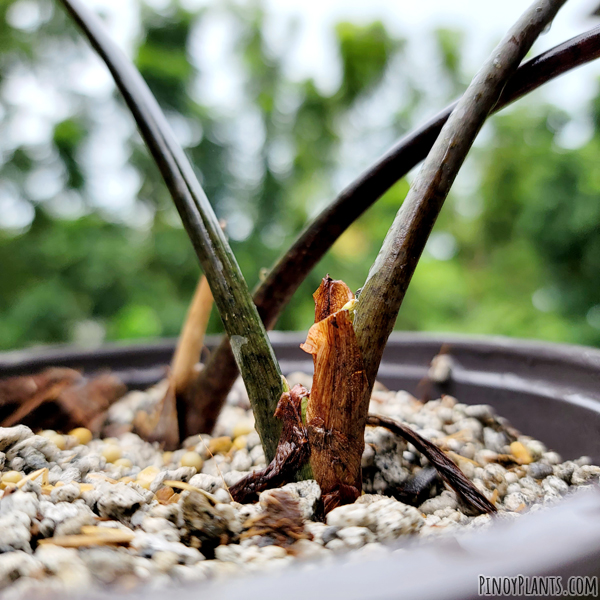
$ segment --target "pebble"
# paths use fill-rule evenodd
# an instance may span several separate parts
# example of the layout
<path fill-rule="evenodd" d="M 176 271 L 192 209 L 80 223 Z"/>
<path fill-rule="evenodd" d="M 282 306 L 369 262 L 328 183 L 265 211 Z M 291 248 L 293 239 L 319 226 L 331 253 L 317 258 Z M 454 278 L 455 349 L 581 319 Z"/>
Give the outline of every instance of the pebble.
<path fill-rule="evenodd" d="M 204 556 L 198 549 L 184 545 L 183 543 L 167 540 L 163 535 L 147 533 L 143 531 L 137 531 L 134 539 L 131 543 L 132 548 L 136 549 L 143 555 L 151 557 L 157 552 L 164 551 L 169 551 L 175 553 L 178 557 L 179 561 L 186 564 L 194 564 L 200 561 L 204 560 Z"/>
<path fill-rule="evenodd" d="M 97 503 L 99 516 L 121 521 L 125 521 L 146 501 L 146 497 L 141 492 L 141 491 L 123 483 L 110 484 L 103 485 L 102 494 Z"/>
<path fill-rule="evenodd" d="M 506 435 L 501 431 L 496 431 L 489 427 L 484 427 L 483 432 L 483 441 L 486 448 L 493 451 L 497 453 L 503 453 L 508 441 Z"/>
<path fill-rule="evenodd" d="M 298 500 L 304 519 L 309 520 L 313 518 L 318 503 L 321 497 L 321 490 L 318 484 L 315 480 L 306 480 L 287 484 L 281 488 L 289 492 Z"/>
<path fill-rule="evenodd" d="M 385 499 L 371 504 L 370 508 L 374 511 L 376 519 L 376 528 L 375 532 L 379 542 L 392 542 L 404 535 L 415 533 L 423 526 L 424 520 L 421 514 L 416 508 L 391 499 Z"/>
<path fill-rule="evenodd" d="M 193 467 L 187 466 L 189 467 L 181 467 L 177 469 L 171 469 L 159 471 L 154 475 L 150 481 L 149 488 L 151 492 L 156 493 L 163 485 L 163 481 L 175 481 L 190 482 L 191 478 L 196 474 L 196 469 Z"/>
<path fill-rule="evenodd" d="M 432 514 L 441 509 L 448 508 L 456 509 L 458 505 L 455 493 L 447 490 L 444 490 L 440 495 L 425 501 L 419 508 L 420 512 L 426 514 Z"/>
<path fill-rule="evenodd" d="M 31 548 L 30 544 L 31 536 L 30 530 L 31 520 L 25 513 L 16 511 L 10 513 L 5 516 L 0 516 L 0 554 L 4 552 L 10 552 L 14 550 L 21 550 L 31 554 Z"/>
<path fill-rule="evenodd" d="M 542 488 L 547 492 L 555 492 L 562 495 L 568 493 L 568 484 L 561 479 L 553 475 L 549 475 L 542 483 Z"/>
<path fill-rule="evenodd" d="M 224 474 L 223 479 L 226 485 L 229 487 L 234 485 L 249 474 L 248 472 L 242 472 L 235 470 L 230 470 Z"/>
<path fill-rule="evenodd" d="M 45 569 L 57 577 L 62 583 L 66 590 L 78 591 L 87 589 L 91 586 L 92 578 L 90 571 L 86 566 L 80 555 L 76 549 L 67 548 L 51 545 L 39 546 L 35 554 L 36 558 L 42 563 Z"/>
<path fill-rule="evenodd" d="M 27 492 L 20 490 L 18 490 L 13 493 L 8 495 L 0 500 L 0 517 L 8 515 L 12 513 L 21 513 L 25 515 L 30 519 L 35 518 L 39 510 L 40 503 L 36 494 L 32 492 Z"/>
<path fill-rule="evenodd" d="M 487 422 L 495 416 L 495 411 L 491 406 L 483 404 L 477 405 L 469 405 L 464 408 L 464 414 L 468 417 L 474 418 L 480 420 L 478 421 Z"/>
<path fill-rule="evenodd" d="M 211 475 L 204 473 L 200 473 L 191 477 L 189 481 L 190 485 L 194 487 L 202 489 L 212 494 L 214 494 L 218 489 L 223 487 L 224 483 L 223 478 Z"/>
<path fill-rule="evenodd" d="M 222 453 L 227 453 L 231 448 L 233 444 L 231 437 L 227 436 L 222 436 L 215 438 L 211 439 L 208 445 L 208 450 L 212 455 Z"/>
<path fill-rule="evenodd" d="M 18 443 L 33 436 L 33 432 L 30 428 L 23 425 L 18 425 L 13 427 L 7 428 L 0 427 L 0 451 L 4 452 L 9 448 Z"/>
<path fill-rule="evenodd" d="M 201 471 L 203 464 L 203 460 L 201 456 L 196 452 L 189 451 L 182 455 L 180 459 L 180 465 L 183 467 L 190 467 L 194 468 L 197 472 Z"/>
<path fill-rule="evenodd" d="M 120 447 L 115 444 L 106 444 L 102 451 L 102 455 L 108 463 L 113 463 L 120 459 L 122 455 L 122 451 Z"/>
<path fill-rule="evenodd" d="M 572 485 L 584 485 L 593 482 L 597 482 L 600 476 L 600 467 L 591 465 L 583 465 L 574 469 L 571 477 L 571 481 Z"/>
<path fill-rule="evenodd" d="M 361 547 L 368 543 L 374 542 L 376 538 L 374 534 L 366 527 L 354 526 L 352 527 L 347 527 L 340 530 L 337 535 L 339 539 L 343 541 L 346 546 L 351 549 L 356 549 Z"/>
<path fill-rule="evenodd" d="M 553 474 L 554 471 L 552 465 L 542 462 L 536 462 L 528 465 L 527 471 L 529 476 L 535 479 L 543 479 Z"/>
<path fill-rule="evenodd" d="M 519 492 L 513 492 L 506 495 L 503 502 L 506 509 L 510 511 L 514 511 L 521 510 L 526 507 L 527 503 L 527 499 L 523 493 Z"/>
<path fill-rule="evenodd" d="M 319 559 L 320 561 L 329 559 L 332 555 L 331 551 L 324 548 L 323 545 L 315 541 L 304 539 L 302 539 L 295 542 L 290 548 L 290 552 L 299 560 L 314 560 Z"/>
<path fill-rule="evenodd" d="M 54 488 L 51 492 L 50 497 L 52 502 L 56 503 L 61 502 L 68 503 L 72 502 L 77 499 L 80 495 L 80 488 L 78 484 L 74 483 L 69 483 L 69 484 Z"/>
<path fill-rule="evenodd" d="M 510 444 L 510 450 L 513 455 L 521 464 L 527 464 L 531 463 L 533 459 L 531 453 L 523 443 L 519 441 L 515 441 Z"/>
<path fill-rule="evenodd" d="M 89 571 L 98 582 L 105 585 L 118 582 L 121 577 L 133 574 L 136 565 L 135 558 L 125 551 L 120 549 L 116 550 L 100 547 L 85 549 L 78 554 Z"/>
<path fill-rule="evenodd" d="M 321 545 L 325 545 L 329 542 L 337 537 L 338 527 L 329 526 L 321 522 L 313 522 L 311 521 L 306 524 L 306 528 L 313 537 L 313 543 L 317 543 Z"/>
<path fill-rule="evenodd" d="M 352 527 L 368 527 L 373 525 L 374 521 L 372 513 L 369 509 L 366 504 L 353 503 L 355 504 L 346 505 L 338 507 L 329 512 L 326 517 L 326 524 L 341 529 Z"/>
<path fill-rule="evenodd" d="M 18 471 L 11 470 L 13 471 L 8 471 L 2 474 L 1 481 L 4 483 L 16 483 L 20 481 L 24 476 Z"/>
<path fill-rule="evenodd" d="M 44 566 L 40 561 L 24 551 L 13 551 L 0 554 L 0 590 L 6 588 L 11 582 L 23 577 L 28 577 L 35 576 L 42 573 Z"/>
<path fill-rule="evenodd" d="M 253 464 L 253 460 L 246 448 L 242 448 L 235 453 L 231 462 L 231 469 L 234 471 L 246 472 L 250 470 Z"/>
<path fill-rule="evenodd" d="M 573 474 L 578 467 L 575 462 L 571 461 L 567 461 L 563 463 L 553 466 L 553 473 L 558 477 L 570 485 L 572 482 L 572 478 Z"/>
<path fill-rule="evenodd" d="M 83 427 L 79 427 L 72 430 L 68 433 L 68 435 L 75 437 L 78 443 L 82 445 L 86 445 L 92 440 L 93 436 L 92 432 L 88 429 Z"/>
<path fill-rule="evenodd" d="M 255 466 L 262 466 L 266 464 L 266 460 L 262 446 L 259 444 L 255 446 L 250 450 L 250 455 Z"/>
<path fill-rule="evenodd" d="M 531 455 L 533 460 L 537 460 L 541 459 L 543 455 L 547 452 L 546 446 L 541 442 L 537 440 L 529 440 L 524 443 L 527 449 Z"/>

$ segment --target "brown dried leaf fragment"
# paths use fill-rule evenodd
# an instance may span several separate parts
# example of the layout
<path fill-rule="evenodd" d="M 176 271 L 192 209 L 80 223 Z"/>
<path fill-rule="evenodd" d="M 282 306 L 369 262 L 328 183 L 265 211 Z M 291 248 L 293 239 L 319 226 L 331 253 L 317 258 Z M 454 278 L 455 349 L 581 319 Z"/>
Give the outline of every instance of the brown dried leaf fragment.
<path fill-rule="evenodd" d="M 55 545 L 70 548 L 74 548 L 94 546 L 111 546 L 128 544 L 133 540 L 135 536 L 134 532 L 129 530 L 90 526 L 85 526 L 81 528 L 82 534 L 57 536 L 50 538 L 42 539 L 37 542 L 41 545 Z"/>
<path fill-rule="evenodd" d="M 27 425 L 35 429 L 56 429 L 65 431 L 82 426 L 88 428 L 94 433 L 98 433 L 105 419 L 108 408 L 126 392 L 126 388 L 120 380 L 111 374 L 102 374 L 92 378 L 85 377 L 76 370 L 64 368 L 50 368 L 38 374 L 10 378 L 0 381 L 0 426 L 9 427 L 19 423 Z"/>
<path fill-rule="evenodd" d="M 178 448 L 179 444 L 179 432 L 177 406 L 175 392 L 175 385 L 173 379 L 169 377 L 169 383 L 167 391 L 164 397 L 152 409 L 150 413 L 142 410 L 138 411 L 135 415 L 133 423 L 133 431 L 145 440 L 149 442 L 157 442 L 166 450 L 174 450 Z"/>
<path fill-rule="evenodd" d="M 364 432 L 369 401 L 367 391 L 368 385 L 361 353 L 348 312 L 342 309 L 348 301 L 353 300 L 353 295 L 346 284 L 326 277 L 315 295 L 316 308 L 315 315 L 325 317 L 313 325 L 309 331 L 306 342 L 301 345 L 302 349 L 313 356 L 314 366 L 313 384 L 306 412 L 307 431 L 311 452 L 310 464 L 315 478 L 322 489 L 326 512 L 341 504 L 352 502 L 359 496 L 362 488 L 361 459 L 364 448 Z"/>
<path fill-rule="evenodd" d="M 251 473 L 229 488 L 230 493 L 235 501 L 242 503 L 255 501 L 259 493 L 267 488 L 278 487 L 293 479 L 294 475 L 307 461 L 309 457 L 309 447 L 306 430 L 302 422 L 302 399 L 308 395 L 307 389 L 300 385 L 295 385 L 290 392 L 282 394 L 274 416 L 283 421 L 283 429 L 274 459 L 265 469 Z"/>
<path fill-rule="evenodd" d="M 299 539 L 312 539 L 312 535 L 305 530 L 302 513 L 298 502 L 287 490 L 274 490 L 260 503 L 263 504 L 264 512 L 247 520 L 244 525 L 245 531 L 241 534 L 242 539 L 258 536 L 270 538 L 274 544 L 284 547 L 290 546 Z"/>
<path fill-rule="evenodd" d="M 449 457 L 434 444 L 427 440 L 405 425 L 390 418 L 369 414 L 367 420 L 367 425 L 377 427 L 384 427 L 406 440 L 425 456 L 437 470 L 446 483 L 452 487 L 463 501 L 477 513 L 492 513 L 497 512 L 496 507 L 482 494 Z"/>

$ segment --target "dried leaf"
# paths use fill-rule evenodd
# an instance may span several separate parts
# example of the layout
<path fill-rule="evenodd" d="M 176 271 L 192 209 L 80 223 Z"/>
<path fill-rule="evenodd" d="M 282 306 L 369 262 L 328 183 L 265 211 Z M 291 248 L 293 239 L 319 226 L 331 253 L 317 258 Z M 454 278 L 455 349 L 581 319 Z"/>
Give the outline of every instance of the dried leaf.
<path fill-rule="evenodd" d="M 312 539 L 312 535 L 305 530 L 303 516 L 298 501 L 288 492 L 284 490 L 273 490 L 264 501 L 264 511 L 260 514 L 247 520 L 244 526 L 248 529 L 241 534 L 242 539 L 258 536 L 271 538 L 274 544 L 284 547 L 290 546 L 299 539 Z"/>
<path fill-rule="evenodd" d="M 194 492 L 199 493 L 209 500 L 214 507 L 218 502 L 216 497 L 203 489 L 193 486 L 187 482 L 171 480 L 166 480 L 162 483 L 171 487 L 172 488 L 177 488 L 186 491 Z"/>
<path fill-rule="evenodd" d="M 20 488 L 24 487 L 27 482 L 35 479 L 41 476 L 42 478 L 42 485 L 48 485 L 49 481 L 48 482 L 48 477 L 49 469 L 45 467 L 32 472 L 18 482 L 15 487 Z"/>
<path fill-rule="evenodd" d="M 308 393 L 302 385 L 295 385 L 290 392 L 282 394 L 274 416 L 283 421 L 283 429 L 274 459 L 266 468 L 260 471 L 254 471 L 229 488 L 230 493 L 235 501 L 242 503 L 254 501 L 260 492 L 268 488 L 280 486 L 292 480 L 296 472 L 307 462 L 309 455 L 309 446 L 306 431 L 302 421 L 302 399 L 306 397 Z"/>
<path fill-rule="evenodd" d="M 82 532 L 85 529 L 94 530 L 94 533 L 85 533 L 73 535 L 56 536 L 51 538 L 42 539 L 37 542 L 41 545 L 55 545 L 70 548 L 75 548 L 91 546 L 121 545 L 130 543 L 135 537 L 133 531 L 128 531 L 121 529 L 115 529 L 95 527 L 82 528 Z"/>
<path fill-rule="evenodd" d="M 65 431 L 82 426 L 97 434 L 105 419 L 108 408 L 125 393 L 127 387 L 114 376 L 109 374 L 102 374 L 92 378 L 85 377 L 77 371 L 64 368 L 50 368 L 38 374 L 10 378 L 0 381 L 0 426 L 9 427 L 19 423 L 27 425 L 35 429 L 59 429 Z"/>
<path fill-rule="evenodd" d="M 437 470 L 442 478 L 453 488 L 465 503 L 478 513 L 492 513 L 497 511 L 496 507 L 486 498 L 462 472 L 452 460 L 434 444 L 427 440 L 405 425 L 390 418 L 368 414 L 367 425 L 386 428 L 409 442 L 430 461 Z"/>

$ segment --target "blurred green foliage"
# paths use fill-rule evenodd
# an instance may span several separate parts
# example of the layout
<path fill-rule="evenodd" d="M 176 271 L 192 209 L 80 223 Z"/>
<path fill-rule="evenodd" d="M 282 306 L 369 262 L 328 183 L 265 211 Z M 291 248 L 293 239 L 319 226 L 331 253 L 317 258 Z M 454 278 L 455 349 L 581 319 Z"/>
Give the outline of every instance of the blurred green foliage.
<path fill-rule="evenodd" d="M 193 15 L 174 4 L 159 14 L 142 5 L 140 31 L 133 52 L 135 62 L 172 121 L 218 214 L 228 220 L 232 246 L 251 287 L 327 200 L 408 128 L 415 125 L 417 104 L 431 92 L 413 79 L 404 57 L 406 42 L 391 35 L 380 21 L 365 25 L 339 23 L 334 30 L 339 56 L 339 81 L 335 91 L 323 91 L 312 79 L 292 79 L 285 67 L 285 52 L 275 49 L 265 36 L 265 15 L 259 6 L 218 5 Z M 0 349 L 73 341 L 80 343 L 177 335 L 199 274 L 196 259 L 158 174 L 134 129 L 124 131 L 122 142 L 126 165 L 137 175 L 136 200 L 127 218 L 93 199 L 94 176 L 84 158 L 103 127 L 102 97 L 63 89 L 69 108 L 61 107 L 46 141 L 19 140 L 18 118 L 28 111 L 5 92 L 0 103 L 0 132 L 13 131 L 13 143 L 2 148 L 0 168 Z M 554 108 L 530 100 L 491 120 L 484 145 L 475 149 L 466 166 L 467 173 L 444 209 L 403 305 L 397 325 L 401 329 L 497 334 L 600 345 L 600 99 L 593 108 L 595 132 L 589 142 L 568 151 L 557 142 L 571 118 Z M 24 71 L 36 78 L 43 69 L 70 69 L 87 47 L 63 13 L 45 0 L 0 2 L 0 86 Z M 409 186 L 403 179 L 343 235 L 299 290 L 277 325 L 283 329 L 307 329 L 313 316 L 312 293 L 325 273 L 345 280 L 354 289 L 360 287 Z M 190 51 L 201 27 L 216 15 L 227 20 L 231 34 L 233 68 L 241 82 L 237 108 L 227 111 L 203 101 L 204 72 Z M 439 74 L 427 85 L 440 86 L 449 101 L 465 87 L 466 79 L 461 66 L 463 33 L 440 29 L 432 33 L 431 43 L 439 57 Z M 37 6 L 37 21 L 28 25 L 14 7 L 25 2 Z M 370 115 L 381 111 L 380 96 L 387 100 L 385 124 L 370 126 Z M 117 93 L 107 96 L 124 122 L 131 122 Z M 48 169 L 61 183 L 55 191 L 39 177 Z M 212 315 L 210 331 L 220 331 L 218 316 Z M 396 104 L 390 91 L 402 89 Z"/>

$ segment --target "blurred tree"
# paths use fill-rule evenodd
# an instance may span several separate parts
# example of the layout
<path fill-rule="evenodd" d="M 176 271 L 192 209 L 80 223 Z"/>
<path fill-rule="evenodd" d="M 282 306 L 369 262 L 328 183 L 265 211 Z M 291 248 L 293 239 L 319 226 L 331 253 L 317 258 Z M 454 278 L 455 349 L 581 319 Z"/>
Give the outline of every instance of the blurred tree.
<path fill-rule="evenodd" d="M 166 191 L 112 85 L 104 85 L 97 61 L 64 14 L 48 0 L 18 0 L 0 5 L 0 349 L 40 343 L 176 336 L 199 274 L 196 260 Z M 250 285 L 257 283 L 261 270 L 271 265 L 313 214 L 396 137 L 414 124 L 420 104 L 433 97 L 437 105 L 461 92 L 467 80 L 462 69 L 462 32 L 435 30 L 429 39 L 439 58 L 435 90 L 413 77 L 404 57 L 406 42 L 391 35 L 380 21 L 368 24 L 339 23 L 332 32 L 338 49 L 339 81 L 335 90 L 326 92 L 313 80 L 290 79 L 286 51 L 270 42 L 261 5 L 214 4 L 192 14 L 173 1 L 158 12 L 140 4 L 138 30 L 128 49 L 158 99 L 190 157 L 218 214 L 227 220 L 232 245 Z M 565 151 L 556 143 L 571 117 L 531 102 L 493 120 L 487 145 L 476 151 L 466 168 L 475 185 L 458 187 L 439 222 L 399 315 L 398 328 L 491 333 L 600 344 L 598 193 L 599 108 L 593 138 L 581 148 Z M 298 291 L 278 324 L 283 329 L 306 329 L 313 320 L 312 293 L 326 271 L 355 288 L 361 285 L 409 185 L 402 180 L 346 232 Z M 225 18 L 230 53 L 232 98 L 229 106 L 216 106 L 207 99 L 211 65 L 197 56 L 198 37 Z M 290 24 L 286 48 L 292 46 L 296 29 Z M 219 319 L 213 314 L 210 331 L 220 330 Z M 380 98 L 397 98 L 397 102 L 383 106 Z M 105 19 L 115 18 L 107 4 Z"/>

